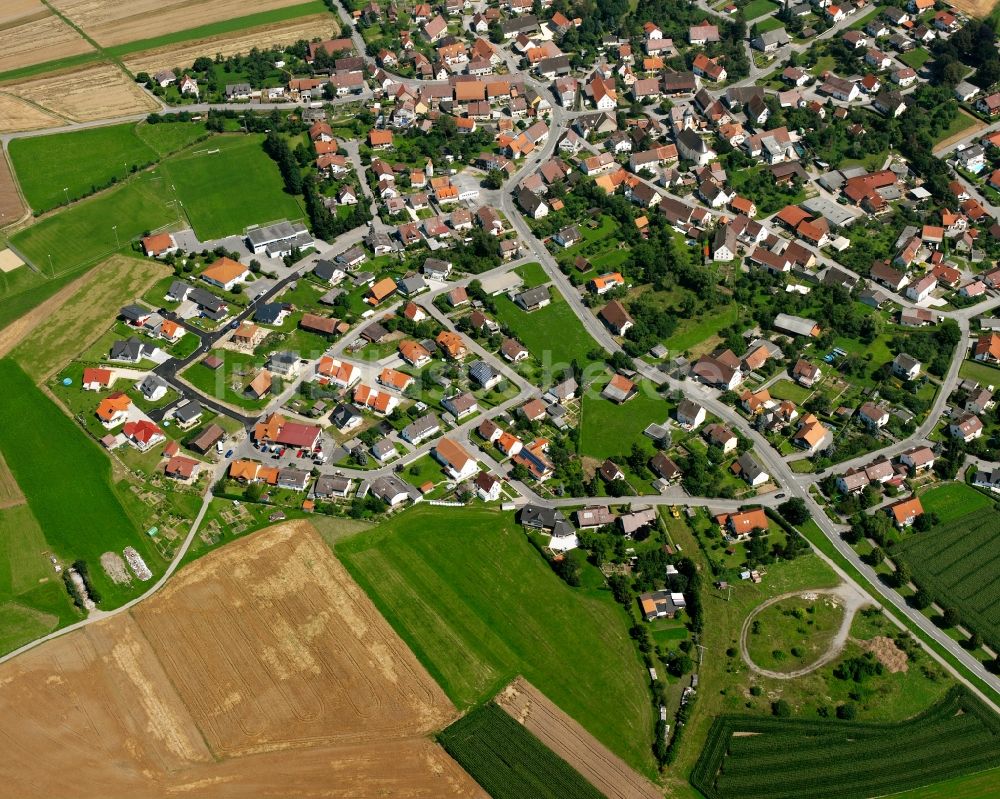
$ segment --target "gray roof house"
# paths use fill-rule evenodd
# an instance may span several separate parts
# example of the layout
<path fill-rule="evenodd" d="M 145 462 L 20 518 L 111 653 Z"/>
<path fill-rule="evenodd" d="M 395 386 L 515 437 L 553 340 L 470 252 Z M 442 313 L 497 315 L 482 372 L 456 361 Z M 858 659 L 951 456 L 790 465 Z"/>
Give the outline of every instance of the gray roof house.
<path fill-rule="evenodd" d="M 144 343 L 134 336 L 126 340 L 121 340 L 114 342 L 111 348 L 109 356 L 110 360 L 132 363 L 137 363 L 143 359 L 152 355 L 154 348 Z"/>

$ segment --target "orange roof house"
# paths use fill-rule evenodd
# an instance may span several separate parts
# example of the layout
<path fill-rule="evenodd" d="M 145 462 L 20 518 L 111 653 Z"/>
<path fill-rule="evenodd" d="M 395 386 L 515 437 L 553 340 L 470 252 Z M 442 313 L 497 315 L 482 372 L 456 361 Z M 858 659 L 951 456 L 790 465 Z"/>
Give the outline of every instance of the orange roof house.
<path fill-rule="evenodd" d="M 262 370 L 248 385 L 246 391 L 259 399 L 267 394 L 271 391 L 273 380 L 271 373 L 266 370 Z"/>
<path fill-rule="evenodd" d="M 383 385 L 393 388 L 399 391 L 405 391 L 414 380 L 411 376 L 397 370 L 386 367 L 381 372 L 378 377 L 378 382 Z"/>
<path fill-rule="evenodd" d="M 388 148 L 393 146 L 393 135 L 392 131 L 376 129 L 369 130 L 368 142 L 371 147 L 376 148 Z"/>
<path fill-rule="evenodd" d="M 396 292 L 397 288 L 396 282 L 390 278 L 384 278 L 374 284 L 368 292 L 369 296 L 367 300 L 371 305 L 377 305 Z"/>
<path fill-rule="evenodd" d="M 106 424 L 115 422 L 118 419 L 123 419 L 124 415 L 132 405 L 131 401 L 123 392 L 116 392 L 101 401 L 97 407 L 96 412 L 99 419 Z"/>
<path fill-rule="evenodd" d="M 444 349 L 448 357 L 452 359 L 459 359 L 465 356 L 468 351 L 461 336 L 451 331 L 445 330 L 439 333 L 435 340 L 438 345 Z"/>
<path fill-rule="evenodd" d="M 769 525 L 767 517 L 762 507 L 751 510 L 734 514 L 724 514 L 716 518 L 719 523 L 728 526 L 733 534 L 737 536 L 749 535 L 755 529 L 767 530 Z"/>
<path fill-rule="evenodd" d="M 406 362 L 418 367 L 423 365 L 430 360 L 430 354 L 427 349 L 417 342 L 412 340 L 405 340 L 400 342 L 397 348 L 401 356 Z"/>
<path fill-rule="evenodd" d="M 893 518 L 897 526 L 904 527 L 911 525 L 917 517 L 921 516 L 924 512 L 920 500 L 916 496 L 912 498 L 895 503 L 889 506 L 888 511 Z"/>
<path fill-rule="evenodd" d="M 225 256 L 216 261 L 202 272 L 201 277 L 205 281 L 229 290 L 237 282 L 244 279 L 249 273 L 248 267 Z"/>
<path fill-rule="evenodd" d="M 160 233 L 148 236 L 142 238 L 142 246 L 147 255 L 153 257 L 157 257 L 177 248 L 172 236 L 168 233 Z"/>
<path fill-rule="evenodd" d="M 111 385 L 113 379 L 111 370 L 104 368 L 86 367 L 83 372 L 82 385 L 85 390 L 98 390 Z"/>
<path fill-rule="evenodd" d="M 256 479 L 260 464 L 247 460 L 235 460 L 230 463 L 229 470 L 229 478 L 243 482 L 250 482 Z"/>
<path fill-rule="evenodd" d="M 810 451 L 816 449 L 828 435 L 828 430 L 813 414 L 807 414 L 801 419 L 799 428 L 793 439 L 796 444 Z"/>

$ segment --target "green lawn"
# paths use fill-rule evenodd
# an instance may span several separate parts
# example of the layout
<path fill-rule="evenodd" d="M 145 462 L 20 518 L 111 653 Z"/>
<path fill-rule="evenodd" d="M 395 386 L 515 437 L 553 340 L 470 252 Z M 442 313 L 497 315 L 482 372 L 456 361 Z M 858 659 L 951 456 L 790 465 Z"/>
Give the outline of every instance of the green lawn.
<path fill-rule="evenodd" d="M 12 140 L 9 147 L 13 167 L 29 205 L 36 211 L 43 211 L 94 192 L 109 184 L 112 179 L 123 180 L 132 166 L 145 167 L 157 160 L 157 152 L 137 135 L 135 124 L 130 123 L 50 135 L 44 135 Z"/>
<path fill-rule="evenodd" d="M 178 151 L 192 144 L 200 138 L 209 134 L 204 122 L 163 122 L 152 124 L 142 122 L 137 125 L 135 129 L 137 136 L 147 144 L 161 156 L 165 156 Z"/>
<path fill-rule="evenodd" d="M 541 285 L 550 281 L 549 277 L 541 265 L 536 262 L 531 262 L 517 267 L 514 271 L 521 276 L 524 281 L 525 288 L 531 288 Z"/>
<path fill-rule="evenodd" d="M 784 23 L 775 17 L 764 18 L 759 23 L 754 23 L 753 28 L 757 34 L 761 34 L 784 27 Z"/>
<path fill-rule="evenodd" d="M 960 367 L 959 374 L 962 378 L 966 378 L 975 380 L 986 386 L 1000 386 L 1000 370 L 994 367 L 984 363 L 973 361 L 964 361 Z"/>
<path fill-rule="evenodd" d="M 508 516 L 489 510 L 418 507 L 379 527 L 337 544 L 336 554 L 460 710 L 487 700 L 519 673 L 524 676 L 611 749 L 645 774 L 652 774 L 652 709 L 647 676 L 628 637 L 625 617 L 608 592 L 570 588 L 553 573 Z"/>
<path fill-rule="evenodd" d="M 253 399 L 244 394 L 244 390 L 259 371 L 266 359 L 262 356 L 228 350 L 217 350 L 212 353 L 223 360 L 223 365 L 216 370 L 209 369 L 200 360 L 193 363 L 182 373 L 181 377 L 206 394 L 236 406 L 253 410 L 260 410 L 267 405 L 271 397 L 260 400 Z"/>
<path fill-rule="evenodd" d="M 960 108 L 953 121 L 948 127 L 937 139 L 935 143 L 945 140 L 975 125 L 977 121 L 974 117 Z"/>
<path fill-rule="evenodd" d="M 4 327 L 47 299 L 68 283 L 78 277 L 83 271 L 67 273 L 56 279 L 50 279 L 30 269 L 22 267 L 10 273 L 0 274 L 0 328 Z"/>
<path fill-rule="evenodd" d="M 79 618 L 73 608 L 61 580 L 47 560 L 48 545 L 36 519 L 27 504 L 0 510 L 0 654 L 8 652 L 55 629 Z"/>
<path fill-rule="evenodd" d="M 983 799 L 997 796 L 997 787 L 1000 783 L 1000 768 L 974 774 L 950 779 L 942 782 L 908 791 L 891 795 L 893 799 Z"/>
<path fill-rule="evenodd" d="M 283 191 L 283 184 L 276 165 L 262 150 L 263 136 L 218 136 L 208 145 L 184 153 L 165 161 L 162 168 L 180 199 L 196 233 L 202 241 L 240 233 L 250 225 L 267 223 L 281 219 L 297 220 L 304 217 L 304 210 L 297 200 Z"/>
<path fill-rule="evenodd" d="M 94 583 L 103 596 L 102 608 L 110 608 L 142 590 L 137 581 L 131 589 L 115 587 L 100 568 L 100 555 L 109 550 L 119 551 L 130 544 L 138 550 L 154 575 L 162 569 L 162 561 L 126 513 L 112 488 L 110 463 L 97 446 L 41 392 L 12 360 L 0 360 L 0 376 L 7 392 L 6 412 L 19 423 L 0 425 L 0 448 L 51 548 L 59 556 L 70 561 L 81 558 L 88 562 Z"/>
<path fill-rule="evenodd" d="M 664 344 L 672 353 L 686 352 L 717 335 L 719 331 L 733 324 L 739 316 L 739 308 L 734 304 L 730 304 L 708 315 L 693 319 L 686 319 L 680 320 L 676 331 Z"/>
<path fill-rule="evenodd" d="M 127 248 L 131 240 L 137 239 L 147 231 L 178 221 L 178 211 L 165 203 L 164 183 L 155 170 L 132 178 L 125 184 L 52 215 L 11 237 L 11 242 L 41 271 L 49 277 L 91 265 L 120 249 Z"/>
<path fill-rule="evenodd" d="M 742 10 L 745 18 L 749 21 L 755 19 L 778 9 L 778 5 L 770 0 L 752 0 L 748 4 L 744 6 Z"/>
<path fill-rule="evenodd" d="M 900 61 L 916 70 L 920 70 L 923 66 L 931 57 L 930 53 L 925 49 L 921 47 L 902 54 L 898 56 Z"/>
<path fill-rule="evenodd" d="M 768 390 L 770 394 L 773 398 L 784 400 L 789 400 L 799 405 L 803 403 L 813 392 L 813 390 L 805 387 L 786 379 L 780 379 L 771 385 Z"/>
<path fill-rule="evenodd" d="M 669 416 L 669 409 L 664 399 L 658 395 L 646 392 L 646 388 L 653 388 L 647 383 L 640 385 L 640 391 L 636 397 L 622 405 L 618 405 L 592 392 L 587 392 L 581 401 L 581 411 L 580 454 L 602 459 L 612 456 L 628 454 L 632 442 L 642 439 L 642 431 L 651 423 L 662 424 Z M 602 383 L 594 386 L 597 392 L 604 387 Z"/>
<path fill-rule="evenodd" d="M 945 484 L 935 487 L 920 495 L 920 500 L 925 512 L 937 514 L 940 524 L 946 524 L 967 514 L 989 507 L 993 504 L 987 496 L 965 484 L 956 482 Z"/>
<path fill-rule="evenodd" d="M 510 329 L 516 338 L 526 346 L 535 360 L 542 364 L 568 366 L 573 359 L 583 366 L 590 362 L 589 354 L 597 346 L 586 332 L 570 306 L 557 291 L 551 290 L 552 300 L 550 305 L 530 313 L 525 312 L 505 296 L 496 299 L 497 318 L 500 323 Z"/>

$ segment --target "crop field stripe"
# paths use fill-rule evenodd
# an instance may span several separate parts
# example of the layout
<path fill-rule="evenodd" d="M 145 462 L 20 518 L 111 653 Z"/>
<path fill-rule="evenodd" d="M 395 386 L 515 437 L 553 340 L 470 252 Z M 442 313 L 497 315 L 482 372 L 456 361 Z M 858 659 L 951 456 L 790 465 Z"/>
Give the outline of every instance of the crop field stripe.
<path fill-rule="evenodd" d="M 857 722 L 789 720 L 755 717 L 719 716 L 713 724 L 702 755 L 691 774 L 691 782 L 710 799 L 786 799 L 816 799 L 830 795 L 830 785 L 836 785 L 836 795 L 842 799 L 859 799 L 873 794 L 894 793 L 1000 764 L 1000 726 L 978 702 L 961 687 L 955 687 L 936 705 L 912 719 L 898 724 L 866 724 Z M 733 738 L 734 732 L 759 733 L 748 737 Z M 889 745 L 905 741 L 905 748 Z"/>
<path fill-rule="evenodd" d="M 321 0 L 309 0 L 297 5 L 263 11 L 241 17 L 209 23 L 205 25 L 158 36 L 104 48 L 105 52 L 114 57 L 120 57 L 163 46 L 183 43 L 194 40 L 218 36 L 262 26 L 291 20 L 329 11 Z M 210 47 L 210 43 L 206 43 L 206 47 Z"/>
<path fill-rule="evenodd" d="M 602 795 L 575 769 L 545 746 L 540 740 L 492 702 L 473 711 L 440 733 L 439 739 L 448 753 L 495 799 L 602 799 Z"/>
<path fill-rule="evenodd" d="M 1000 587 L 1000 546 L 996 538 L 996 511 L 990 508 L 977 510 L 943 525 L 926 534 L 916 534 L 897 548 L 901 560 L 908 565 L 917 583 L 929 590 L 940 605 L 957 607 L 965 625 L 977 630 L 990 645 L 1000 644 Z"/>

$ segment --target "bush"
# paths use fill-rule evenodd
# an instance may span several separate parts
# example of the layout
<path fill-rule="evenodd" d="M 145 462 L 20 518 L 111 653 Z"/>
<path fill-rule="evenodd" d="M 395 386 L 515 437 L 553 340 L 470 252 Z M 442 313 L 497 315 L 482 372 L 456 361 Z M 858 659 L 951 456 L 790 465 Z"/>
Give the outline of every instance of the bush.
<path fill-rule="evenodd" d="M 780 718 L 786 718 L 791 716 L 791 707 L 787 701 L 783 699 L 776 700 L 778 701 L 773 702 L 771 707 L 773 715 Z"/>
<path fill-rule="evenodd" d="M 837 707 L 836 714 L 838 719 L 847 720 L 854 720 L 857 714 L 856 707 L 853 703 L 845 703 Z"/>

